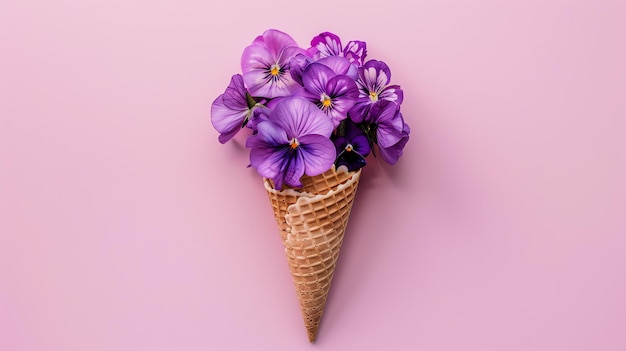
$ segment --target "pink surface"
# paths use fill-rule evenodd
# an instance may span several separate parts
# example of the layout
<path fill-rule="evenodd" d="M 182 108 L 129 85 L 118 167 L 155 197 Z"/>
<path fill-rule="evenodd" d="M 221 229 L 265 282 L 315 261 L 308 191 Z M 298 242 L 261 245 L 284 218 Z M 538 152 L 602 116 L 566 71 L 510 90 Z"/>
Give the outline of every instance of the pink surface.
<path fill-rule="evenodd" d="M 266 1 L 6 1 L 0 7 L 0 350 L 525 350 L 626 350 L 626 50 L 626 4 L 622 1 L 457 1 L 391 2 L 355 1 L 327 4 Z M 317 343 L 308 343 L 272 213 L 258 176 L 249 168 L 242 136 L 222 147 L 209 123 L 210 104 L 239 70 L 240 51 L 258 34 L 271 27 L 289 32 L 303 47 L 317 33 L 330 30 L 346 40 L 360 39 L 368 42 L 370 57 L 385 60 L 405 93 L 404 114 L 413 131 L 404 156 L 396 167 L 382 166 L 375 160 L 366 168 Z"/>

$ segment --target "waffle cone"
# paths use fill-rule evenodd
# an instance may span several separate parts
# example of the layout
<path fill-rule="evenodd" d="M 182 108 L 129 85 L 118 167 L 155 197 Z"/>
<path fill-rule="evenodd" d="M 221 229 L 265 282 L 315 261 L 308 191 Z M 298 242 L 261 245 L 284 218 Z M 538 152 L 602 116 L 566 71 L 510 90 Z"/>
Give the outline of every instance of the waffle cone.
<path fill-rule="evenodd" d="M 336 171 L 334 166 L 324 174 L 312 177 L 304 176 L 301 180 L 304 187 L 297 189 L 289 188 L 275 191 L 271 180 L 265 179 L 264 184 L 271 202 L 284 245 L 287 259 L 310 342 L 315 341 L 336 265 L 360 176 L 361 171 L 347 172 L 344 167 Z"/>

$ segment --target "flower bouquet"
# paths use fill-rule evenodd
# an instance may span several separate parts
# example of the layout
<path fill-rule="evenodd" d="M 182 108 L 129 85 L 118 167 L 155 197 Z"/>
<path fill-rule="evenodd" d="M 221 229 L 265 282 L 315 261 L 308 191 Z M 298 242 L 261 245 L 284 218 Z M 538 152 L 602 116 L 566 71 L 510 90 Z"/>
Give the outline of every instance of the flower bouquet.
<path fill-rule="evenodd" d="M 361 173 L 369 154 L 377 155 L 390 164 L 396 164 L 409 137 L 410 130 L 400 111 L 403 93 L 399 86 L 390 84 L 391 73 L 384 61 L 366 60 L 366 42 L 350 41 L 344 47 L 336 34 L 324 32 L 312 39 L 310 48 L 302 49 L 288 34 L 270 28 L 243 50 L 241 61 L 242 74 L 233 75 L 226 91 L 215 99 L 211 108 L 211 120 L 221 143 L 226 143 L 238 132 L 246 127 L 252 131 L 245 144 L 250 150 L 250 164 L 262 177 L 278 224 L 309 339 L 312 343 L 316 337 Z"/>

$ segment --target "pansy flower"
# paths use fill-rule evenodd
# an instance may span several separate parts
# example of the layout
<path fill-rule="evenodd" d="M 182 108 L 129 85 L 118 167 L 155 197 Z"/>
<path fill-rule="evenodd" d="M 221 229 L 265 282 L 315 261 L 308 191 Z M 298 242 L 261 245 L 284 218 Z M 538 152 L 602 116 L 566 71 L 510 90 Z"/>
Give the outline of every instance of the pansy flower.
<path fill-rule="evenodd" d="M 335 127 L 343 120 L 347 118 L 347 113 L 353 105 L 358 95 L 357 86 L 353 79 L 343 74 L 336 74 L 331 68 L 319 63 L 311 63 L 305 70 L 302 77 L 304 87 L 296 91 L 294 95 L 301 96 L 312 102 L 322 111 L 331 118 Z"/>
<path fill-rule="evenodd" d="M 225 92 L 217 97 L 212 104 L 211 109 L 211 121 L 214 127 L 220 134 L 218 140 L 223 144 L 230 140 L 237 132 L 247 124 L 249 120 L 254 119 L 255 112 L 261 105 L 254 99 L 250 95 L 246 89 L 241 75 L 237 74 L 232 76 L 230 83 Z"/>
<path fill-rule="evenodd" d="M 402 154 L 402 151 L 409 138 L 410 128 L 404 121 L 398 105 L 388 101 L 381 101 L 380 103 L 373 106 L 370 113 L 371 123 L 366 123 L 365 128 L 373 142 L 377 144 L 381 153 L 382 158 L 390 164 L 395 164 Z"/>
<path fill-rule="evenodd" d="M 335 159 L 335 148 L 329 137 L 333 130 L 333 123 L 316 106 L 304 98 L 292 97 L 279 102 L 270 114 L 267 120 L 257 124 L 257 134 L 250 136 L 246 143 L 246 147 L 250 148 L 250 165 L 255 168 L 261 176 L 272 179 L 276 189 L 280 189 L 284 184 L 294 187 L 302 186 L 300 179 L 304 174 L 311 176 L 318 175 L 330 169 Z"/>
<path fill-rule="evenodd" d="M 389 67 L 384 62 L 375 60 L 369 60 L 364 66 L 359 68 L 359 76 L 356 82 L 359 89 L 359 96 L 354 106 L 349 113 L 350 118 L 356 123 L 360 123 L 371 119 L 368 115 L 372 106 L 383 100 L 392 102 L 398 105 L 402 103 L 403 97 L 403 93 L 399 85 L 389 85 L 391 77 L 391 73 Z"/>
<path fill-rule="evenodd" d="M 404 123 L 401 140 L 389 147 L 381 147 L 379 144 L 379 150 L 382 158 L 389 164 L 394 165 L 399 159 L 403 153 L 403 149 L 408 141 L 409 139 L 410 129 L 408 124 Z M 399 110 L 397 113 L 400 114 Z"/>
<path fill-rule="evenodd" d="M 243 74 L 243 78 L 252 96 L 261 96 L 270 99 L 276 97 L 287 96 L 300 86 L 293 79 L 289 73 L 290 67 L 290 60 L 298 54 L 304 54 L 306 51 L 298 47 L 297 43 L 287 34 L 277 30 L 271 29 L 264 32 L 263 35 L 256 38 L 251 45 L 245 48 L 241 60 L 241 66 Z"/>
<path fill-rule="evenodd" d="M 311 57 L 303 54 L 298 54 L 292 58 L 291 57 L 290 64 L 290 74 L 293 80 L 300 85 L 303 85 L 302 80 L 302 75 L 307 66 L 314 61 Z"/>
<path fill-rule="evenodd" d="M 333 143 L 335 144 L 337 155 L 335 162 L 336 169 L 341 166 L 346 166 L 349 171 L 355 171 L 365 166 L 367 163 L 365 159 L 369 154 L 371 149 L 369 139 L 362 130 L 348 119 L 338 128 L 337 133 L 332 136 Z"/>
<path fill-rule="evenodd" d="M 341 56 L 345 57 L 353 64 L 357 66 L 362 66 L 365 58 L 367 54 L 366 43 L 361 41 L 351 41 L 344 47 L 342 46 L 340 38 L 335 34 L 328 32 L 324 32 L 313 38 L 311 42 L 311 48 L 307 51 L 316 59 L 332 56 Z"/>

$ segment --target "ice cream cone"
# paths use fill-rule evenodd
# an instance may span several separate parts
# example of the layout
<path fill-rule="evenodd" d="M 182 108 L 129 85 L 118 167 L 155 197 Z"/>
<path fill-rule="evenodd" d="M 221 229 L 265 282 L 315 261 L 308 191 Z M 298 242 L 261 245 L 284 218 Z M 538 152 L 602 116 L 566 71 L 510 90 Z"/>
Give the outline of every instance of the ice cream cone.
<path fill-rule="evenodd" d="M 284 245 L 286 255 L 310 342 L 315 341 L 336 265 L 360 176 L 361 171 L 349 172 L 341 167 L 337 172 L 334 166 L 324 174 L 312 177 L 304 176 L 302 179 L 303 187 L 298 189 L 291 188 L 274 190 L 271 180 L 265 179 L 264 184 L 271 202 Z"/>

